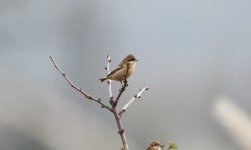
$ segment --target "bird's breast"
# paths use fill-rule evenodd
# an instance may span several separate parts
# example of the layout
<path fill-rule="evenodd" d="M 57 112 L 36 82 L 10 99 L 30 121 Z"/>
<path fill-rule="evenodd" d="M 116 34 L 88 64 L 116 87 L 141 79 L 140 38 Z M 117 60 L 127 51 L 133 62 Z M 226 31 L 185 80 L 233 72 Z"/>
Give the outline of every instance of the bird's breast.
<path fill-rule="evenodd" d="M 132 74 L 135 69 L 136 65 L 136 62 L 131 62 L 127 63 L 129 64 L 128 68 L 129 66 L 128 71 L 128 77 Z M 126 66 L 126 68 L 127 68 L 127 67 Z"/>

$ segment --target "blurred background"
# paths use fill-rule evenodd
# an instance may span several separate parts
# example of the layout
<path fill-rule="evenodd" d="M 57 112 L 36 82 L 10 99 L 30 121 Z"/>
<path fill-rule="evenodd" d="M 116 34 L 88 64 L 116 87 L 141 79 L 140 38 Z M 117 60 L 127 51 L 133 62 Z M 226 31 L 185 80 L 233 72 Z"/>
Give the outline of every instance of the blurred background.
<path fill-rule="evenodd" d="M 139 61 L 135 73 L 129 78 L 129 87 L 122 97 L 119 105 L 120 109 L 142 87 L 149 86 L 150 90 L 144 93 L 139 101 L 135 101 L 124 115 L 123 122 L 129 144 L 131 150 L 143 150 L 150 141 L 158 140 L 165 144 L 168 140 L 176 141 L 180 149 L 189 150 L 235 150 L 246 149 L 235 139 L 241 139 L 233 134 L 221 124 L 213 108 L 219 101 L 218 97 L 222 95 L 229 97 L 233 103 L 247 114 L 247 119 L 251 111 L 251 66 L 251 18 L 251 1 L 245 0 L 210 0 L 205 1 L 195 0 L 143 0 L 71 0 L 0 0 L 0 125 L 0 149 L 7 150 L 79 150 L 88 149 L 119 150 L 121 143 L 114 119 L 111 114 L 94 103 L 86 100 L 77 92 L 72 89 L 50 62 L 49 56 L 52 55 L 63 71 L 79 86 L 93 96 L 102 98 L 107 104 L 108 100 L 107 84 L 98 82 L 98 79 L 106 74 L 106 55 L 110 54 L 112 58 L 111 70 L 129 53 L 133 53 Z M 113 93 L 117 94 L 120 84 L 113 81 Z M 240 122 L 231 122 L 235 124 L 243 124 Z"/>

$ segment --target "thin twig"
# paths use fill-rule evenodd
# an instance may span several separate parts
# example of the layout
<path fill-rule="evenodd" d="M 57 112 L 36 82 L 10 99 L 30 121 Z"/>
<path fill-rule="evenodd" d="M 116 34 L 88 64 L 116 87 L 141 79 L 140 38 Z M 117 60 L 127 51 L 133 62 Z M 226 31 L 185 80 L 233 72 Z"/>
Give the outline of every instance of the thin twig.
<path fill-rule="evenodd" d="M 141 98 L 141 94 L 145 91 L 149 89 L 148 87 L 144 87 L 146 88 L 140 89 L 140 91 L 134 96 L 133 96 L 131 100 L 126 104 L 124 106 L 120 112 L 118 113 L 121 118 L 122 115 L 127 109 L 137 98 Z"/>
<path fill-rule="evenodd" d="M 73 83 L 66 75 L 58 66 L 55 62 L 53 58 L 52 57 L 51 55 L 50 58 L 55 67 L 62 75 L 65 79 L 71 86 L 73 88 L 82 94 L 86 98 L 95 102 L 101 105 L 102 108 L 105 108 L 110 111 L 113 112 L 112 108 L 111 107 L 106 105 L 103 103 L 102 103 L 100 98 L 98 99 L 91 96 L 84 91 L 80 88 L 78 87 L 74 84 Z"/>
<path fill-rule="evenodd" d="M 108 85 L 108 89 L 110 101 L 113 101 L 112 86 L 111 85 L 112 81 L 111 80 L 107 80 Z M 110 74 L 110 70 L 111 58 L 108 54 L 107 56 L 107 65 L 105 69 L 107 70 L 107 74 L 109 75 Z"/>

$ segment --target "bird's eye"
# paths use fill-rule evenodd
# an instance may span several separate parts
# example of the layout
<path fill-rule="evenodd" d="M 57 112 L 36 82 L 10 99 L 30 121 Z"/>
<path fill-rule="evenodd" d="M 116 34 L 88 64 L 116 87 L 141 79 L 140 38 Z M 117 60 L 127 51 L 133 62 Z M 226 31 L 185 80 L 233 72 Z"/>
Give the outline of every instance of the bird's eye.
<path fill-rule="evenodd" d="M 134 58 L 132 58 L 127 61 L 135 61 L 137 59 Z"/>

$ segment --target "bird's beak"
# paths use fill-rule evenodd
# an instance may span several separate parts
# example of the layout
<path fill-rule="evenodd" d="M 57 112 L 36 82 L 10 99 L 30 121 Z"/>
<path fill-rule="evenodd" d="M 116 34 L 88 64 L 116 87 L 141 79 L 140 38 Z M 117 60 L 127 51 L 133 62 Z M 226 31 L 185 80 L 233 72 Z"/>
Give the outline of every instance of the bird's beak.
<path fill-rule="evenodd" d="M 140 61 L 136 59 L 135 61 Z"/>
<path fill-rule="evenodd" d="M 160 145 L 162 149 L 164 148 L 165 144 L 161 145 Z"/>

